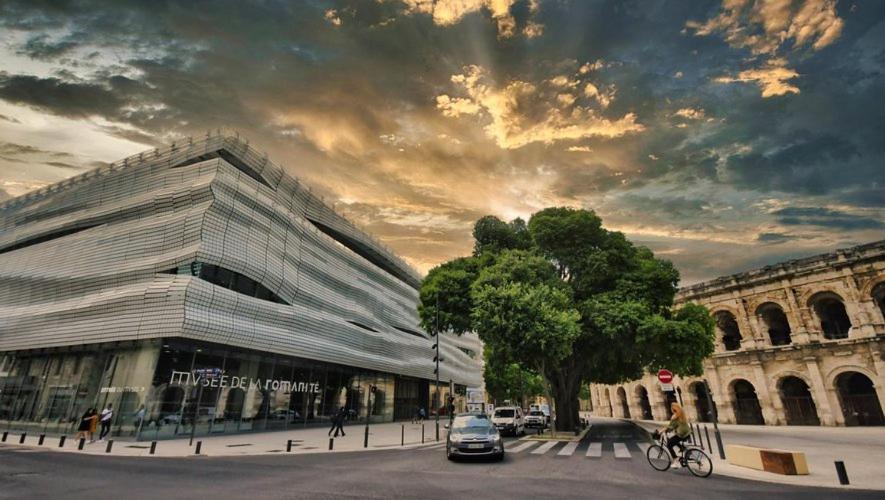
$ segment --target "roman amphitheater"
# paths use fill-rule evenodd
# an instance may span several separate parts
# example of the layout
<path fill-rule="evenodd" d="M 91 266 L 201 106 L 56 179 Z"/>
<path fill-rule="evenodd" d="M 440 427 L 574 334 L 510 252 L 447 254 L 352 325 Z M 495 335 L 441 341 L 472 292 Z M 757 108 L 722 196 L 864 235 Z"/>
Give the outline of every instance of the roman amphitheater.
<path fill-rule="evenodd" d="M 863 425 L 885 425 L 881 402 L 885 400 L 885 240 L 807 258 L 794 260 L 686 287 L 677 293 L 676 304 L 691 302 L 707 306 L 716 322 L 715 352 L 705 363 L 704 377 L 675 378 L 674 386 L 678 394 L 663 392 L 655 375 L 618 385 L 590 385 L 589 410 L 595 415 L 661 421 L 670 417 L 668 400 L 680 397 L 692 421 L 711 421 L 712 415 L 706 392 L 708 386 L 720 422 L 743 424 L 848 426 Z"/>

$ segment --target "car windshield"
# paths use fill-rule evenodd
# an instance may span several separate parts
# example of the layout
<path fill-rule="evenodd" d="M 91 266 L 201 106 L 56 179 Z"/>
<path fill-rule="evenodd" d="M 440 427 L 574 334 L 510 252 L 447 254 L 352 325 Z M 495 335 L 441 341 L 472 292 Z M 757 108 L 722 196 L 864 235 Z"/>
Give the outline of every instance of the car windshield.
<path fill-rule="evenodd" d="M 500 409 L 495 411 L 494 415 L 495 417 L 504 418 L 510 418 L 514 417 L 515 413 L 515 410 L 511 409 Z"/>
<path fill-rule="evenodd" d="M 452 425 L 451 432 L 455 434 L 466 433 L 473 433 L 482 434 L 487 433 L 492 429 L 494 429 L 489 420 L 483 415 L 468 415 L 456 417 Z"/>
<path fill-rule="evenodd" d="M 542 416 L 544 415 L 543 412 L 539 411 L 532 411 L 531 410 L 530 415 L 535 416 Z"/>

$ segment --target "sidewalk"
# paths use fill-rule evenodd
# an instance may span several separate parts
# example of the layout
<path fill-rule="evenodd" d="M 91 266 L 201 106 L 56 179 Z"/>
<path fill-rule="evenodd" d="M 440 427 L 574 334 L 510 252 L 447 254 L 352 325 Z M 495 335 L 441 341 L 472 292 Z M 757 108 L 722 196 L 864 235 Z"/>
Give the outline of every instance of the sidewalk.
<path fill-rule="evenodd" d="M 805 452 L 810 475 L 800 476 L 786 476 L 732 465 L 719 458 L 712 424 L 700 424 L 702 434 L 704 425 L 708 427 L 713 451 L 708 453 L 714 460 L 714 474 L 778 483 L 808 486 L 819 486 L 885 490 L 885 427 L 756 426 L 719 424 L 724 446 L 728 444 L 738 444 L 766 448 Z M 834 464 L 836 460 L 844 461 L 850 482 L 849 486 L 840 486 Z M 665 426 L 666 422 L 642 421 L 632 421 L 649 431 Z"/>
<path fill-rule="evenodd" d="M 175 457 L 194 456 L 197 442 L 202 441 L 200 456 L 226 456 L 286 453 L 288 439 L 292 441 L 291 453 L 299 454 L 314 453 L 329 453 L 328 427 L 282 431 L 196 437 L 191 447 L 188 438 L 157 441 L 154 455 L 150 455 L 151 441 L 115 440 L 110 454 L 116 456 Z M 346 436 L 333 439 L 333 452 L 367 451 L 388 448 L 412 448 L 436 444 L 434 421 L 425 421 L 424 425 L 424 441 L 422 445 L 422 424 L 400 423 L 370 424 L 368 448 L 364 448 L 365 425 L 356 424 L 344 426 Z M 10 433 L 0 446 L 23 446 L 55 451 L 106 455 L 107 442 L 86 443 L 82 451 L 78 450 L 79 442 L 69 435 L 65 441 L 63 448 L 59 448 L 59 437 L 46 437 L 43 446 L 38 445 L 39 436 L 28 434 L 23 445 L 19 444 L 21 433 Z M 440 442 L 445 442 L 445 421 L 440 420 Z"/>

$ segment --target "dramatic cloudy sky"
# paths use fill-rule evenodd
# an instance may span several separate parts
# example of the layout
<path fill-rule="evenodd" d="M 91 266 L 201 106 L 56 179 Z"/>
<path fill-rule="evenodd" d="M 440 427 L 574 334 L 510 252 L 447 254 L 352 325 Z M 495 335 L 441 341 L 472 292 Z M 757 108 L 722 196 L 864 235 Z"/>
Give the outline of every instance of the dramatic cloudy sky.
<path fill-rule="evenodd" d="M 278 2 L 4 1 L 0 2 L 0 198 L 17 195 L 154 146 L 223 126 L 238 130 L 276 161 L 336 202 L 338 209 L 364 226 L 422 270 L 471 250 L 471 223 L 486 213 L 509 219 L 555 204 L 596 209 L 607 225 L 675 262 L 687 283 L 885 237 L 885 2 L 854 0 L 567 1 L 505 0 L 390 0 Z"/>

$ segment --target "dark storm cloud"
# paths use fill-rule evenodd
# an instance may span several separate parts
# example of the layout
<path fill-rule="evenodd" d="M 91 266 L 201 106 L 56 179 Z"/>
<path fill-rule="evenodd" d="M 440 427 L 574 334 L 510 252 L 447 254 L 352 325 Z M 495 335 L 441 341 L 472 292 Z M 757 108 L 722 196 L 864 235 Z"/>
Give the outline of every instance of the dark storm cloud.
<path fill-rule="evenodd" d="M 782 138 L 788 144 L 770 153 L 754 153 L 730 155 L 727 159 L 729 171 L 740 185 L 784 191 L 803 192 L 818 194 L 827 193 L 846 184 L 853 185 L 859 180 L 852 175 L 836 175 L 846 164 L 850 164 L 859 154 L 857 147 L 845 138 L 833 135 L 814 135 L 806 131 L 799 131 L 794 139 Z"/>
<path fill-rule="evenodd" d="M 765 233 L 761 233 L 758 235 L 756 240 L 761 243 L 773 244 L 777 244 L 781 243 L 795 239 L 795 237 L 788 235 L 780 233 L 773 233 L 767 232 Z"/>
<path fill-rule="evenodd" d="M 39 35 L 29 38 L 22 48 L 20 53 L 32 58 L 42 60 L 51 60 L 67 54 L 77 46 L 78 43 L 68 40 L 51 41 L 47 35 Z"/>
<path fill-rule="evenodd" d="M 831 209 L 815 207 L 793 207 L 775 210 L 772 214 L 778 217 L 778 221 L 782 224 L 793 226 L 806 225 L 845 230 L 870 229 L 878 229 L 885 228 L 885 222 L 881 219 L 855 215 Z"/>
<path fill-rule="evenodd" d="M 62 116 L 77 118 L 96 115 L 105 116 L 115 116 L 125 101 L 113 91 L 102 86 L 89 83 L 85 84 L 65 82 L 57 78 L 41 78 L 29 75 L 10 75 L 6 73 L 0 73 L 0 99 L 17 104 L 23 104 Z"/>

